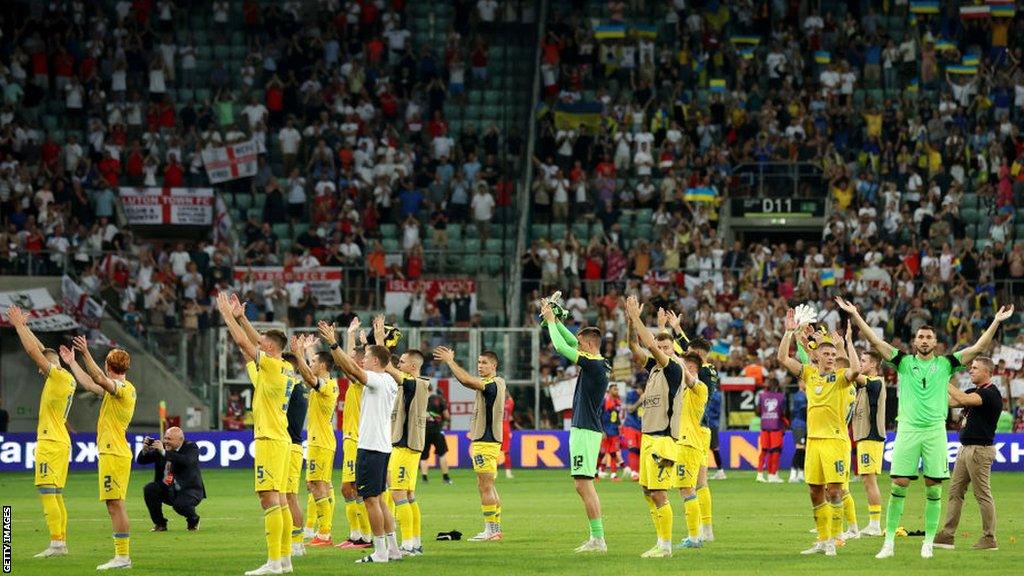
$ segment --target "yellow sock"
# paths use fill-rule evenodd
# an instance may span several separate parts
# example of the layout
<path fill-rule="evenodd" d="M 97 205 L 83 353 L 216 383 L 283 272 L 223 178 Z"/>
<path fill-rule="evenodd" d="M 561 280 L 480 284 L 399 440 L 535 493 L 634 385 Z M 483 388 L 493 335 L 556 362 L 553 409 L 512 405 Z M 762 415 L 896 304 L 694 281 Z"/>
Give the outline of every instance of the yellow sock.
<path fill-rule="evenodd" d="M 130 540 L 129 533 L 125 532 L 126 533 L 114 533 L 113 536 L 115 552 L 115 556 L 122 556 L 126 557 L 129 556 Z"/>
<path fill-rule="evenodd" d="M 421 538 L 421 511 L 418 502 L 414 500 L 410 500 L 410 506 L 412 513 L 412 538 Z"/>
<path fill-rule="evenodd" d="M 67 540 L 67 531 L 68 517 L 63 495 L 61 489 L 58 489 L 57 497 L 57 501 L 61 514 L 61 533 L 60 540 L 65 541 Z"/>
<path fill-rule="evenodd" d="M 707 485 L 696 490 L 696 494 L 698 499 L 701 515 L 701 524 L 710 526 L 713 522 L 712 513 L 712 498 L 710 489 Z"/>
<path fill-rule="evenodd" d="M 831 511 L 831 538 L 836 539 L 843 533 L 843 524 L 844 514 L 842 501 L 835 503 L 830 503 Z"/>
<path fill-rule="evenodd" d="M 350 529 L 350 533 L 355 532 L 361 532 L 360 519 L 359 517 L 361 505 L 354 499 L 346 500 L 345 507 L 346 511 L 346 515 Z M 364 536 L 368 536 L 365 533 Z"/>
<path fill-rule="evenodd" d="M 329 535 L 332 533 L 333 521 L 330 508 L 331 508 L 329 498 L 326 497 L 316 500 L 316 511 L 318 526 L 318 534 Z"/>
<path fill-rule="evenodd" d="M 395 501 L 396 519 L 400 528 L 402 541 L 413 539 L 413 515 L 410 504 L 407 500 Z"/>
<path fill-rule="evenodd" d="M 858 525 L 858 524 L 855 500 L 849 492 L 844 495 L 843 501 L 844 515 L 847 526 L 852 528 Z"/>
<path fill-rule="evenodd" d="M 305 528 L 310 529 L 316 528 L 317 514 L 316 500 L 312 492 L 309 492 L 307 498 L 306 509 Z"/>
<path fill-rule="evenodd" d="M 496 504 L 495 509 L 494 522 L 500 525 L 501 524 L 502 510 L 501 506 Z"/>
<path fill-rule="evenodd" d="M 673 511 L 670 502 L 666 502 L 663 506 L 657 508 L 656 513 L 656 523 L 658 538 L 660 542 L 672 542 L 673 520 Z"/>
<path fill-rule="evenodd" d="M 497 515 L 496 511 L 497 507 L 496 505 L 481 505 L 482 512 L 485 523 L 494 522 Z"/>
<path fill-rule="evenodd" d="M 701 513 L 700 502 L 696 495 L 692 495 L 684 499 L 684 506 L 688 537 L 693 540 L 698 539 L 700 535 Z"/>
<path fill-rule="evenodd" d="M 813 512 L 818 535 L 818 541 L 829 540 L 831 533 L 831 510 L 827 502 L 818 505 L 814 507 Z"/>
<path fill-rule="evenodd" d="M 289 506 L 279 506 L 279 515 L 281 519 L 281 523 L 280 530 L 278 534 L 279 539 L 280 555 L 282 558 L 291 556 L 291 534 L 292 518 Z"/>
<path fill-rule="evenodd" d="M 268 560 L 275 561 L 281 559 L 281 540 L 280 536 L 282 519 L 280 512 L 280 506 L 272 506 L 264 510 L 265 515 L 264 519 L 265 525 L 265 535 L 268 551 Z"/>
<path fill-rule="evenodd" d="M 357 504 L 358 522 L 360 531 L 366 540 L 372 540 L 373 535 L 371 526 L 370 525 L 368 512 L 365 503 L 362 498 L 357 498 L 356 502 Z"/>
<path fill-rule="evenodd" d="M 869 518 L 870 522 L 875 523 L 880 523 L 881 513 L 882 506 L 880 504 L 876 505 L 869 504 L 868 507 L 869 514 Z"/>
<path fill-rule="evenodd" d="M 291 533 L 291 544 L 303 544 L 303 528 L 296 526 L 292 526 Z"/>
<path fill-rule="evenodd" d="M 328 517 L 331 523 L 331 527 L 333 527 L 333 520 L 335 509 L 335 498 L 334 489 L 333 485 L 330 484 L 327 499 L 328 497 Z"/>
<path fill-rule="evenodd" d="M 51 541 L 61 540 L 62 532 L 62 515 L 55 488 L 39 488 L 39 496 L 42 504 L 45 521 L 49 532 Z"/>

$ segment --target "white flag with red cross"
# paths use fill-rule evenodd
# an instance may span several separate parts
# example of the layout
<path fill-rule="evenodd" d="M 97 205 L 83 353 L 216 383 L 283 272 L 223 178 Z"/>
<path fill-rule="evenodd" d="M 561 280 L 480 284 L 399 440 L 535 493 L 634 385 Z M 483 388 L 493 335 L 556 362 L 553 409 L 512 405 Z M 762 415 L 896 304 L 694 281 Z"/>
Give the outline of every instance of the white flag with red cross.
<path fill-rule="evenodd" d="M 210 183 L 214 184 L 241 178 L 256 176 L 257 168 L 257 160 L 258 150 L 254 141 L 249 141 L 218 147 L 208 147 L 202 151 L 202 157 Z"/>

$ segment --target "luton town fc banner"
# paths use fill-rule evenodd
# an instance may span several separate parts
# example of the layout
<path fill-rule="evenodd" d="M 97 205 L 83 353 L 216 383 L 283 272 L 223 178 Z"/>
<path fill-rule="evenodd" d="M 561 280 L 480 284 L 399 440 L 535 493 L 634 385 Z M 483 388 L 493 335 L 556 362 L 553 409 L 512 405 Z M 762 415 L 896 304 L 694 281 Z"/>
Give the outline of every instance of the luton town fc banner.
<path fill-rule="evenodd" d="M 202 152 L 202 159 L 205 166 L 210 183 L 214 184 L 241 178 L 256 176 L 257 168 L 257 148 L 253 140 L 232 144 L 221 147 L 207 147 Z"/>
<path fill-rule="evenodd" d="M 121 187 L 120 196 L 125 215 L 130 225 L 176 225 L 209 226 L 213 221 L 214 194 L 212 188 L 135 188 Z"/>

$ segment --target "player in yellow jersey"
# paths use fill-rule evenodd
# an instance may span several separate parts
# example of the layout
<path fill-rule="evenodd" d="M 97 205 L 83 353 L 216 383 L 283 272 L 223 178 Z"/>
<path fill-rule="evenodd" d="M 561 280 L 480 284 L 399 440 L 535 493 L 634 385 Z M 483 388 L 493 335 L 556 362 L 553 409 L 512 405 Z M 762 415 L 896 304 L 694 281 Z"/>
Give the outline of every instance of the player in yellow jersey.
<path fill-rule="evenodd" d="M 785 332 L 777 352 L 778 361 L 789 373 L 802 379 L 805 383 L 808 402 L 808 436 L 805 472 L 818 533 L 818 542 L 802 554 L 823 553 L 827 556 L 836 556 L 835 540 L 840 534 L 832 534 L 836 518 L 841 523 L 843 515 L 842 489 L 849 472 L 850 453 L 845 415 L 849 394 L 848 389 L 859 373 L 860 363 L 856 353 L 850 355 L 850 369 L 836 369 L 838 353 L 835 343 L 830 340 L 820 342 L 814 354 L 815 365 L 804 365 L 790 355 L 795 332 L 799 329 L 794 310 L 790 309 L 785 318 Z"/>
<path fill-rule="evenodd" d="M 100 500 L 105 502 L 107 510 L 112 522 L 115 555 L 113 559 L 97 567 L 97 570 L 131 568 L 129 519 L 125 507 L 125 497 L 127 493 L 133 455 L 126 438 L 126 432 L 134 413 L 136 402 L 136 391 L 132 383 L 125 378 L 131 361 L 128 351 L 115 348 L 106 355 L 104 370 L 100 368 L 91 355 L 85 337 L 79 336 L 74 339 L 74 350 L 61 346 L 60 355 L 82 387 L 102 397 L 97 427 L 97 446 L 99 454 L 99 484 Z M 75 360 L 75 350 L 82 354 L 85 364 L 85 370 Z"/>
<path fill-rule="evenodd" d="M 687 527 L 687 537 L 678 544 L 677 548 L 702 548 L 702 511 L 697 492 L 699 478 L 702 467 L 706 466 L 707 454 L 705 447 L 707 438 L 701 425 L 708 399 L 708 386 L 698 377 L 703 363 L 701 356 L 693 350 L 683 355 L 684 373 L 683 407 L 680 422 L 678 445 L 679 458 L 677 464 L 675 483 L 683 500 Z"/>
<path fill-rule="evenodd" d="M 49 547 L 35 557 L 63 556 L 68 554 L 66 529 L 67 525 L 67 515 L 63 495 L 70 458 L 70 438 L 65 423 L 73 401 L 76 384 L 73 374 L 61 367 L 58 353 L 54 349 L 45 348 L 28 326 L 28 319 L 24 312 L 15 306 L 10 306 L 7 310 L 9 321 L 16 331 L 23 347 L 45 380 L 40 398 L 35 457 L 35 485 L 39 494 L 50 538 Z"/>
<path fill-rule="evenodd" d="M 335 363 L 328 351 L 315 352 L 312 363 L 307 363 L 306 356 L 313 353 L 319 345 L 319 339 L 311 335 L 303 339 L 293 339 L 292 350 L 296 357 L 296 364 L 300 374 L 311 390 L 308 401 L 307 422 L 307 488 L 315 498 L 318 532 L 309 545 L 315 547 L 332 546 L 332 511 L 329 497 L 336 443 L 332 422 L 339 391 L 337 380 L 330 375 Z"/>
<path fill-rule="evenodd" d="M 265 533 L 267 545 L 267 563 L 254 570 L 246 572 L 246 576 L 259 576 L 292 571 L 291 560 L 292 517 L 284 492 L 286 488 L 291 450 L 286 414 L 294 382 L 292 368 L 281 357 L 288 343 L 285 334 L 278 330 L 269 330 L 260 335 L 244 316 L 244 307 L 236 296 L 221 292 L 217 297 L 217 307 L 233 339 L 252 366 L 255 393 L 252 402 L 254 425 L 255 449 L 254 457 L 255 485 L 264 514 Z"/>

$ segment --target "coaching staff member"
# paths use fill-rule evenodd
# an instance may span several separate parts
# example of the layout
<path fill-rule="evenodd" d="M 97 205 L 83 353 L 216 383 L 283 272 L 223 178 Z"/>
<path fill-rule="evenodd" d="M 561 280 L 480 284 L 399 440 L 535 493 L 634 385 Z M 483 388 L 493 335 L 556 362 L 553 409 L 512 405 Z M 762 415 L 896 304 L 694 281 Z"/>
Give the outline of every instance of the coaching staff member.
<path fill-rule="evenodd" d="M 994 366 L 992 360 L 986 357 L 976 357 L 969 368 L 970 379 L 975 387 L 961 392 L 952 382 L 948 386 L 950 406 L 964 408 L 964 423 L 959 434 L 961 445 L 953 470 L 945 524 L 935 539 L 934 547 L 952 549 L 967 486 L 971 484 L 975 498 L 979 504 L 982 527 L 982 536 L 972 547 L 976 550 L 998 550 L 995 536 L 996 510 L 990 487 L 991 468 L 996 455 L 994 444 L 995 431 L 1002 408 L 1001 392 L 991 382 Z"/>
<path fill-rule="evenodd" d="M 186 442 L 182 430 L 176 426 L 166 430 L 163 440 L 146 439 L 145 444 L 137 459 L 139 464 L 155 464 L 154 481 L 146 485 L 143 490 L 145 502 L 154 525 L 151 531 L 158 532 L 167 531 L 167 520 L 162 513 L 162 504 L 170 505 L 180 515 L 186 518 L 188 531 L 197 530 L 200 519 L 196 512 L 196 507 L 206 495 L 199 466 L 199 450 L 195 442 Z"/>

